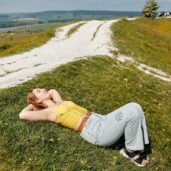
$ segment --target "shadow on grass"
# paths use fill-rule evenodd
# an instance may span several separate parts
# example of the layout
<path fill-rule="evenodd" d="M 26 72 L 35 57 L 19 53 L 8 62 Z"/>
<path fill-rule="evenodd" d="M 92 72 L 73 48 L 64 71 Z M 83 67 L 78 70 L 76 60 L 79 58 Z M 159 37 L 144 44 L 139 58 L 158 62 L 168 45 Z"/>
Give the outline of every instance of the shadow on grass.
<path fill-rule="evenodd" d="M 107 149 L 118 150 L 119 150 L 125 147 L 125 142 L 124 133 L 120 138 L 120 139 L 110 146 L 106 147 Z M 150 154 L 152 153 L 152 144 L 150 138 L 149 140 L 149 144 L 144 145 L 144 149 L 145 153 Z"/>

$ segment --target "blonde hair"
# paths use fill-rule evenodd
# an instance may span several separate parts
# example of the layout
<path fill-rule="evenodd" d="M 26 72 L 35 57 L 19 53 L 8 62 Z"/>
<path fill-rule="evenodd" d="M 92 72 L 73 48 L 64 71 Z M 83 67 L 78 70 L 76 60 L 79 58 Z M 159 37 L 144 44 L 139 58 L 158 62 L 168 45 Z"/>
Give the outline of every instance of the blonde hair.
<path fill-rule="evenodd" d="M 34 93 L 33 92 L 34 89 L 32 89 L 28 91 L 27 96 L 27 103 L 34 105 L 33 106 L 33 110 L 35 110 L 44 109 L 45 107 L 42 102 L 39 102 L 38 104 L 37 100 L 38 100 Z"/>

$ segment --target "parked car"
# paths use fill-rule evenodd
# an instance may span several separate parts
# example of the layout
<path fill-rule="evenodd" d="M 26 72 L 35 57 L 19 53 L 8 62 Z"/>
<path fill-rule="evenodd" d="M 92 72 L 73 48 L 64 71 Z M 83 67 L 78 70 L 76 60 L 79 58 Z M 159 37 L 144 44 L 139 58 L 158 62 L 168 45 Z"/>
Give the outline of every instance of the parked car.
<path fill-rule="evenodd" d="M 171 16 L 171 12 L 167 12 L 161 11 L 162 12 L 158 12 L 157 16 L 160 17 L 166 17 Z"/>

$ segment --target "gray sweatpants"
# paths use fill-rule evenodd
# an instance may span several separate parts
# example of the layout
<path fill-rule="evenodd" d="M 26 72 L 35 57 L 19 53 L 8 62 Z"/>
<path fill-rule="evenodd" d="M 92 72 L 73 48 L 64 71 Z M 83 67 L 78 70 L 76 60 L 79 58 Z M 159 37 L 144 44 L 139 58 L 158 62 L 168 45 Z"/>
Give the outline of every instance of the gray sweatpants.
<path fill-rule="evenodd" d="M 146 124 L 144 114 L 141 107 L 138 103 L 132 102 L 121 107 L 106 115 L 101 115 L 97 113 L 93 112 L 92 113 L 92 114 L 88 119 L 84 126 L 82 131 L 80 134 L 81 138 L 82 137 L 87 141 L 95 145 L 102 146 L 109 146 L 116 142 L 124 133 L 125 137 L 125 144 L 126 148 L 133 150 L 143 150 L 144 148 L 144 144 L 148 144 L 149 142 Z"/>

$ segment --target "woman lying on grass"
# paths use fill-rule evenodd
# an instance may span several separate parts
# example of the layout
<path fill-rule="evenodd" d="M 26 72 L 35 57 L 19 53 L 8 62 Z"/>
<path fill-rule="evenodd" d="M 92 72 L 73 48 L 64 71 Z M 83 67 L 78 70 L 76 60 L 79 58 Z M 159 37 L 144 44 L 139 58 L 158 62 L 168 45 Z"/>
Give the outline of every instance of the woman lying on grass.
<path fill-rule="evenodd" d="M 82 137 L 88 142 L 98 146 L 109 146 L 116 142 L 124 133 L 125 135 L 125 148 L 120 150 L 120 154 L 127 158 L 131 159 L 136 165 L 142 167 L 146 165 L 149 161 L 149 157 L 144 152 L 144 144 L 148 144 L 149 142 L 147 131 L 145 118 L 142 109 L 140 105 L 134 102 L 129 103 L 106 115 L 101 115 L 94 112 L 90 112 L 86 109 L 77 105 L 71 101 L 67 101 L 63 100 L 57 91 L 53 89 L 49 90 L 39 88 L 35 88 L 28 93 L 27 98 L 27 102 L 30 104 L 20 112 L 19 117 L 21 119 L 33 121 L 37 121 L 44 120 L 54 122 L 79 132 L 81 137 Z"/>

